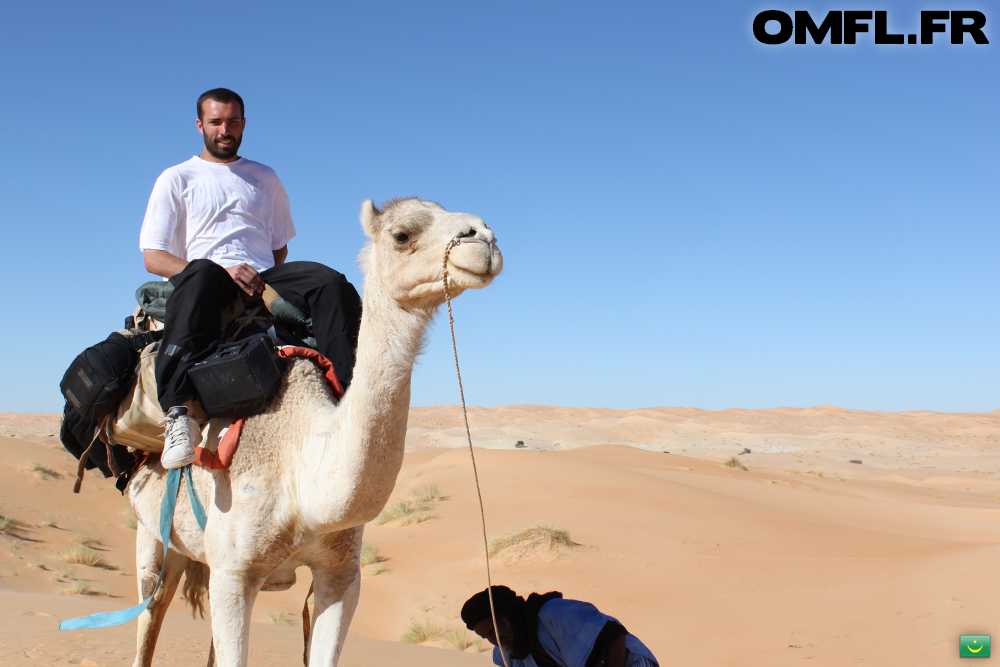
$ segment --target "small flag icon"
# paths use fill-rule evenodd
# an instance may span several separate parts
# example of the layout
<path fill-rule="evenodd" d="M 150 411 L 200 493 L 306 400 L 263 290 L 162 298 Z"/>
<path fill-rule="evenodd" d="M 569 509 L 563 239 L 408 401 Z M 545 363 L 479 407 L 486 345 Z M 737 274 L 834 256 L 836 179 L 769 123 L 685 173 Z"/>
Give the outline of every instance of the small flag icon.
<path fill-rule="evenodd" d="M 985 658 L 990 657 L 990 635 L 962 635 L 960 638 L 960 657 L 980 657 Z"/>

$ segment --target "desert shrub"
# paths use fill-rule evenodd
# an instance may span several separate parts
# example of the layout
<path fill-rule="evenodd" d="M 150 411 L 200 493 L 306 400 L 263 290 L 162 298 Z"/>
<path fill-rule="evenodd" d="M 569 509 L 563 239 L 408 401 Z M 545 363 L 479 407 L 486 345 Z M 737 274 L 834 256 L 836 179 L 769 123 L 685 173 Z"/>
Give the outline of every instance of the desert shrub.
<path fill-rule="evenodd" d="M 438 486 L 435 482 L 418 489 L 411 490 L 411 495 L 416 503 L 426 503 L 438 501 L 441 499 L 441 494 Z"/>
<path fill-rule="evenodd" d="M 731 456 L 730 458 L 723 462 L 724 466 L 745 471 L 747 470 L 746 466 L 735 456 Z"/>
<path fill-rule="evenodd" d="M 445 647 L 453 650 L 464 651 L 474 644 L 474 638 L 464 629 L 456 629 L 446 634 L 443 641 Z"/>
<path fill-rule="evenodd" d="M 44 519 L 39 526 L 46 527 L 53 527 L 57 526 L 57 521 L 56 517 L 52 514 L 47 514 Z"/>
<path fill-rule="evenodd" d="M 374 564 L 383 560 L 379 553 L 378 548 L 374 545 L 367 542 L 363 542 L 361 547 L 360 556 L 360 566 L 363 567 Z"/>
<path fill-rule="evenodd" d="M 821 471 L 815 470 L 811 470 L 807 473 L 818 477 L 823 477 L 823 473 Z"/>
<path fill-rule="evenodd" d="M 60 556 L 62 561 L 68 563 L 86 565 L 86 566 L 110 569 L 110 567 L 100 552 L 82 544 L 75 544 Z"/>
<path fill-rule="evenodd" d="M 69 590 L 70 593 L 74 595 L 91 595 L 92 592 L 88 583 L 81 581 L 74 581 Z"/>
<path fill-rule="evenodd" d="M 390 571 L 385 567 L 381 565 L 375 565 L 374 567 L 370 567 L 364 571 L 363 576 L 368 577 L 373 577 Z"/>
<path fill-rule="evenodd" d="M 400 641 L 409 643 L 418 644 L 434 640 L 442 635 L 445 631 L 431 621 L 423 621 L 415 619 L 410 619 L 410 625 L 404 634 L 400 637 Z"/>
<path fill-rule="evenodd" d="M 383 525 L 387 523 L 396 523 L 402 526 L 423 522 L 435 517 L 427 512 L 429 508 L 427 503 L 416 503 L 405 499 L 401 499 L 395 503 L 387 506 L 375 520 L 376 525 Z"/>
<path fill-rule="evenodd" d="M 405 500 L 400 500 L 395 503 L 386 506 L 375 520 L 376 525 L 382 525 L 392 522 L 397 522 L 411 515 L 415 511 L 409 501 Z"/>
<path fill-rule="evenodd" d="M 399 525 L 403 526 L 425 522 L 436 517 L 436 515 L 430 514 L 423 511 L 416 511 L 399 521 Z"/>
<path fill-rule="evenodd" d="M 73 539 L 74 542 L 89 547 L 101 544 L 100 539 L 92 535 L 84 533 L 77 533 Z"/>
<path fill-rule="evenodd" d="M 570 546 L 578 546 L 570 539 L 570 535 L 567 530 L 555 528 L 541 523 L 531 525 L 517 532 L 504 534 L 493 538 L 489 541 L 488 550 L 489 555 L 494 555 L 506 549 L 517 546 L 533 544 L 544 544 L 551 548 L 559 545 Z"/>
<path fill-rule="evenodd" d="M 10 517 L 0 513 L 0 534 L 12 534 L 16 529 L 16 522 Z"/>

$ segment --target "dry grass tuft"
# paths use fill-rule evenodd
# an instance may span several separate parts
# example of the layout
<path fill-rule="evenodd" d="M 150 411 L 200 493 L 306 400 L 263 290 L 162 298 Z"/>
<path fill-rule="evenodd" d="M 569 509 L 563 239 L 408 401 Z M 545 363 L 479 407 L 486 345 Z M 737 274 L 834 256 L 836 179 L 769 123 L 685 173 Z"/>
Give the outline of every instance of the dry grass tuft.
<path fill-rule="evenodd" d="M 136 530 L 138 526 L 137 518 L 135 512 L 131 508 L 127 508 L 123 513 L 126 517 L 125 526 L 130 529 Z"/>
<path fill-rule="evenodd" d="M 39 525 L 42 527 L 57 527 L 57 521 L 56 517 L 52 514 L 47 514 L 44 519 Z"/>
<path fill-rule="evenodd" d="M 419 488 L 415 488 L 410 491 L 411 499 L 401 499 L 390 505 L 386 506 L 375 520 L 375 525 L 383 525 L 387 523 L 396 523 L 402 526 L 423 522 L 436 517 L 430 513 L 434 503 L 439 502 L 442 498 L 439 487 L 435 482 Z"/>
<path fill-rule="evenodd" d="M 98 538 L 92 535 L 84 533 L 77 533 L 72 540 L 76 543 L 89 547 L 101 544 L 101 540 Z"/>
<path fill-rule="evenodd" d="M 396 523 L 403 526 L 426 521 L 436 517 L 428 513 L 429 507 L 427 503 L 417 503 L 406 499 L 402 499 L 394 503 L 387 506 L 375 520 L 375 525 L 383 525 L 389 523 Z"/>
<path fill-rule="evenodd" d="M 749 469 L 735 456 L 731 456 L 730 458 L 723 462 L 724 466 L 745 471 Z"/>
<path fill-rule="evenodd" d="M 111 567 L 104 558 L 101 553 L 89 547 L 82 544 L 74 544 L 67 551 L 60 555 L 60 559 L 64 562 L 68 563 L 85 565 L 91 567 L 111 569 Z"/>
<path fill-rule="evenodd" d="M 475 638 L 466 630 L 460 628 L 447 633 L 444 638 L 443 643 L 446 648 L 459 651 L 464 651 L 475 643 Z"/>
<path fill-rule="evenodd" d="M 364 577 L 372 577 L 377 576 L 381 574 L 389 572 L 387 568 L 381 565 L 376 565 L 376 566 L 366 569 L 363 574 Z"/>
<path fill-rule="evenodd" d="M 266 617 L 267 622 L 275 625 L 286 626 L 290 626 L 294 625 L 294 618 L 291 612 L 284 610 L 276 610 L 268 613 Z"/>
<path fill-rule="evenodd" d="M 411 495 L 416 503 L 426 503 L 440 501 L 441 499 L 441 494 L 437 483 L 433 483 L 417 489 L 411 490 Z"/>
<path fill-rule="evenodd" d="M 58 479 L 63 477 L 63 475 L 57 471 L 38 461 L 34 461 L 29 464 L 28 470 L 37 474 L 42 478 Z"/>
<path fill-rule="evenodd" d="M 48 571 L 49 568 L 43 563 L 33 563 L 28 566 L 30 567 L 44 571 Z"/>
<path fill-rule="evenodd" d="M 15 521 L 10 517 L 6 515 L 0 514 L 0 534 L 13 534 L 16 530 L 17 526 Z"/>
<path fill-rule="evenodd" d="M 807 473 L 818 477 L 823 477 L 823 473 L 821 471 L 815 470 L 811 470 Z"/>
<path fill-rule="evenodd" d="M 436 515 L 426 513 L 423 511 L 417 511 L 415 512 L 399 522 L 400 527 L 412 524 L 417 524 L 436 518 Z"/>
<path fill-rule="evenodd" d="M 567 530 L 554 528 L 545 524 L 538 524 L 531 525 L 517 532 L 504 534 L 493 538 L 489 541 L 488 551 L 491 556 L 511 547 L 516 547 L 536 545 L 543 545 L 553 548 L 560 545 L 567 546 L 579 546 L 570 539 L 570 535 Z"/>
<path fill-rule="evenodd" d="M 382 525 L 392 522 L 397 522 L 408 517 L 414 513 L 414 510 L 411 503 L 406 500 L 400 500 L 395 503 L 386 506 L 375 520 L 376 525 Z"/>
<path fill-rule="evenodd" d="M 377 563 L 384 560 L 380 555 L 377 547 L 370 543 L 363 541 L 360 552 L 360 566 L 363 567 Z"/>
<path fill-rule="evenodd" d="M 90 595 L 93 593 L 88 583 L 81 581 L 74 581 L 68 591 L 70 594 L 77 595 Z"/>
<path fill-rule="evenodd" d="M 411 619 L 409 627 L 400 638 L 400 641 L 415 644 L 419 644 L 434 640 L 441 636 L 445 631 L 431 621 L 422 621 L 415 619 Z"/>

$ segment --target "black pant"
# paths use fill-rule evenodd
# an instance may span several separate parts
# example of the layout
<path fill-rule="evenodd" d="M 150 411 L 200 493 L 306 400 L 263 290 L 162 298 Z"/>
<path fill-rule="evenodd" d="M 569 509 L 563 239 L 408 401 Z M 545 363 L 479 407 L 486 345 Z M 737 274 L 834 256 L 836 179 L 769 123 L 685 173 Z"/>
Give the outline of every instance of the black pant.
<path fill-rule="evenodd" d="M 224 268 L 209 259 L 191 261 L 182 272 L 169 279 L 175 288 L 167 302 L 164 332 L 155 368 L 159 401 L 163 411 L 199 396 L 187 376 L 187 371 L 195 364 L 212 355 L 221 339 L 221 314 L 226 307 L 243 294 Z M 312 319 L 318 350 L 332 362 L 338 378 L 345 390 L 351 382 L 362 309 L 361 299 L 353 285 L 340 273 L 319 263 L 299 261 L 283 264 L 261 272 L 262 279 L 290 303 Z"/>

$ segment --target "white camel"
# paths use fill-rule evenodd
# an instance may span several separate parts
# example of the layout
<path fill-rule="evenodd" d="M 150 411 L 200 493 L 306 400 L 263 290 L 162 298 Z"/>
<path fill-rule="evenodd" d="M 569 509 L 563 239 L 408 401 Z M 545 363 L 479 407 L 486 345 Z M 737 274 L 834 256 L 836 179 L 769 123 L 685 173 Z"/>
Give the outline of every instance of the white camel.
<path fill-rule="evenodd" d="M 503 266 L 492 230 L 474 215 L 448 212 L 434 203 L 413 198 L 389 201 L 380 212 L 370 199 L 362 204 L 361 223 L 369 240 L 358 258 L 364 275 L 364 302 L 353 382 L 337 406 L 314 363 L 299 358 L 291 364 L 283 386 L 265 413 L 248 419 L 230 469 L 219 472 L 192 467 L 194 486 L 207 512 L 207 529 L 202 533 L 192 512 L 185 485 L 181 484 L 163 584 L 139 620 L 135 666 L 149 667 L 164 615 L 185 570 L 188 574 L 184 592 L 189 602 L 199 605 L 207 580 L 216 660 L 219 667 L 246 666 L 251 610 L 259 590 L 285 590 L 294 583 L 296 567 L 309 566 L 315 587 L 315 607 L 308 649 L 309 667 L 333 667 L 337 662 L 360 594 L 360 550 L 364 523 L 374 520 L 386 503 L 402 464 L 413 363 L 420 350 L 426 327 L 444 300 L 444 251 L 453 238 L 462 241 L 449 252 L 449 294 L 488 286 Z M 156 580 L 164 556 L 157 525 L 167 472 L 157 462 L 138 471 L 128 487 L 128 496 L 138 518 L 137 561 L 140 599 L 146 599 Z"/>

